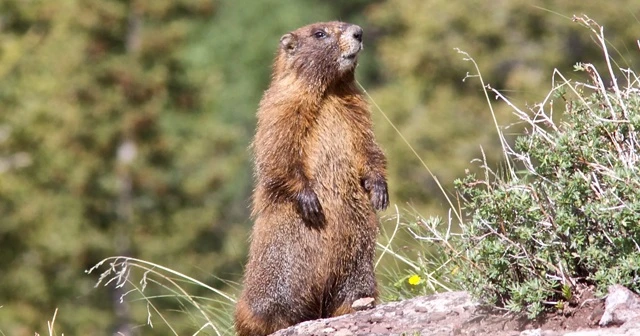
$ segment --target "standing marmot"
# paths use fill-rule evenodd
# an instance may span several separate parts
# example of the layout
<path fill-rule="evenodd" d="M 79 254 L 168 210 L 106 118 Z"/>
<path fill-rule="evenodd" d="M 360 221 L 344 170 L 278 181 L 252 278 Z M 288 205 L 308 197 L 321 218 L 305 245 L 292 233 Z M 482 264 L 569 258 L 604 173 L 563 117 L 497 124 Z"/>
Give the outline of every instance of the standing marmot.
<path fill-rule="evenodd" d="M 356 299 L 377 296 L 373 262 L 378 225 L 375 209 L 380 210 L 388 207 L 388 197 L 384 154 L 375 142 L 368 106 L 355 82 L 354 73 L 358 54 L 362 48 L 362 30 L 359 26 L 340 22 L 310 24 L 282 36 L 274 67 L 271 85 L 262 98 L 258 112 L 257 130 L 254 142 L 256 184 L 253 197 L 253 215 L 255 219 L 243 291 L 236 307 L 235 326 L 239 336 L 265 335 L 302 321 L 345 314 L 352 311 L 351 305 Z"/>

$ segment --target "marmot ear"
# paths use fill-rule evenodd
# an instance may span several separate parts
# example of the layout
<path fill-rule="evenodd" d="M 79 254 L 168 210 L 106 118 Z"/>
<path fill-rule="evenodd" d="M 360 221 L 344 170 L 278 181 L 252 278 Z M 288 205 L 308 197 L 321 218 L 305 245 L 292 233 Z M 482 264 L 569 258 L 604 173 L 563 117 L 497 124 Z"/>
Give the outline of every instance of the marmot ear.
<path fill-rule="evenodd" d="M 296 50 L 297 44 L 297 36 L 291 33 L 287 33 L 281 37 L 280 42 L 281 47 L 287 54 L 291 54 Z"/>

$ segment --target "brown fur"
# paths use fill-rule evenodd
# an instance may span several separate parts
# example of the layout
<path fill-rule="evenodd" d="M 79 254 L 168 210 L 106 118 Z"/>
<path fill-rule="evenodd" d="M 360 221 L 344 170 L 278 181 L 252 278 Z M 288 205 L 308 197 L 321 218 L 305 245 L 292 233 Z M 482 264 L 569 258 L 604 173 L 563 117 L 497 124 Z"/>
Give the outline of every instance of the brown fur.
<path fill-rule="evenodd" d="M 351 304 L 359 298 L 377 296 L 373 264 L 378 226 L 375 210 L 387 208 L 388 202 L 384 155 L 374 140 L 368 106 L 354 80 L 355 56 L 361 49 L 361 28 L 340 22 L 311 24 L 283 36 L 275 63 L 271 85 L 264 95 L 258 111 L 258 123 L 254 143 L 256 184 L 253 201 L 254 225 L 248 263 L 245 270 L 244 289 L 236 306 L 235 325 L 238 336 L 265 335 L 302 321 L 345 314 L 353 311 Z"/>

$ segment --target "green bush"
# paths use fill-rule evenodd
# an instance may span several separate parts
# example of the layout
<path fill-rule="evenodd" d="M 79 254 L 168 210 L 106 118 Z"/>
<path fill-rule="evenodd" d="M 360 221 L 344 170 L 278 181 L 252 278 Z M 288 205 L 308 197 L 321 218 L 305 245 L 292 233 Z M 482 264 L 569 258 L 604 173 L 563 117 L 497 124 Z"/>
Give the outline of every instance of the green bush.
<path fill-rule="evenodd" d="M 603 293 L 610 284 L 621 284 L 635 291 L 640 291 L 640 147 L 640 79 L 629 69 L 614 70 L 610 65 L 604 79 L 591 64 L 577 64 L 576 70 L 585 72 L 590 80 L 586 83 L 570 81 L 557 71 L 554 75 L 554 87 L 544 102 L 524 111 L 514 107 L 516 115 L 528 126 L 526 134 L 517 138 L 513 147 L 503 142 L 508 163 L 501 173 L 495 173 L 487 167 L 482 178 L 471 175 L 455 182 L 469 219 L 462 222 L 459 254 L 464 256 L 465 269 L 457 273 L 463 287 L 488 302 L 515 312 L 525 312 L 532 318 L 551 306 L 562 307 L 584 286 L 594 286 L 597 293 Z M 601 43 L 606 58 L 610 59 L 600 27 L 586 18 L 577 19 L 589 27 Z M 561 121 L 555 121 L 553 108 L 564 104 Z M 511 105 L 499 92 L 494 90 L 497 95 Z"/>

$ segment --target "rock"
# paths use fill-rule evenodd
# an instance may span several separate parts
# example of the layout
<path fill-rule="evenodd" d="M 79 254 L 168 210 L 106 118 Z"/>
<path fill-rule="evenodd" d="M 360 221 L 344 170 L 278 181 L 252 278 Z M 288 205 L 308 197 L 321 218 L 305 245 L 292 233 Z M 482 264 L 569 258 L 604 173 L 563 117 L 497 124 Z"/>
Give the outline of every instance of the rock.
<path fill-rule="evenodd" d="M 354 335 L 354 333 L 347 329 L 342 329 L 338 331 L 333 335 L 336 336 L 350 336 Z"/>
<path fill-rule="evenodd" d="M 312 336 L 335 335 L 339 336 L 362 335 L 386 335 L 501 336 L 629 336 L 640 335 L 640 298 L 621 286 L 611 286 L 605 309 L 601 300 L 589 300 L 586 304 L 577 306 L 581 314 L 576 315 L 576 310 L 572 312 L 572 323 L 567 323 L 569 318 L 564 314 L 552 315 L 541 322 L 527 322 L 518 317 L 499 311 L 493 311 L 478 304 L 465 292 L 455 292 L 443 293 L 397 302 L 382 304 L 376 307 L 337 317 L 306 322 L 275 332 L 276 336 L 294 336 L 299 335 Z M 590 320 L 589 316 L 601 314 L 595 310 L 605 311 L 600 323 L 615 326 L 606 328 L 595 325 L 596 320 Z"/>
<path fill-rule="evenodd" d="M 452 292 L 416 298 L 399 302 L 393 302 L 381 305 L 375 308 L 333 318 L 304 322 L 286 329 L 278 331 L 272 335 L 288 336 L 299 335 L 326 335 L 325 329 L 330 328 L 337 329 L 336 324 L 345 329 L 345 320 L 350 320 L 352 324 L 357 325 L 358 330 L 351 329 L 355 335 L 399 335 L 403 333 L 411 336 L 415 332 L 424 334 L 445 335 L 453 331 L 453 326 L 443 322 L 450 311 L 463 312 L 455 318 L 470 318 L 478 304 L 472 301 L 469 295 L 465 292 Z M 430 314 L 434 315 L 434 319 L 428 320 Z"/>
<path fill-rule="evenodd" d="M 541 336 L 542 334 L 542 333 L 541 329 L 537 328 L 539 329 L 526 330 L 521 332 L 520 335 L 521 336 Z"/>
<path fill-rule="evenodd" d="M 608 294 L 605 303 L 605 310 L 603 315 L 599 322 L 600 326 L 617 325 L 621 325 L 634 319 L 640 317 L 640 297 L 626 288 L 620 285 L 611 285 L 608 290 Z"/>
<path fill-rule="evenodd" d="M 558 336 L 563 335 L 559 333 L 554 331 L 543 330 L 539 328 L 537 329 L 525 330 L 520 333 L 519 336 Z"/>
<path fill-rule="evenodd" d="M 325 328 L 320 331 L 323 334 L 333 334 L 336 330 L 336 329 L 329 327 L 330 328 Z"/>
<path fill-rule="evenodd" d="M 354 309 L 357 311 L 365 310 L 373 308 L 375 305 L 375 299 L 370 297 L 365 297 L 367 298 L 362 298 L 357 300 L 353 302 L 352 307 Z"/>

